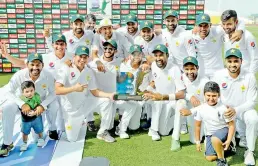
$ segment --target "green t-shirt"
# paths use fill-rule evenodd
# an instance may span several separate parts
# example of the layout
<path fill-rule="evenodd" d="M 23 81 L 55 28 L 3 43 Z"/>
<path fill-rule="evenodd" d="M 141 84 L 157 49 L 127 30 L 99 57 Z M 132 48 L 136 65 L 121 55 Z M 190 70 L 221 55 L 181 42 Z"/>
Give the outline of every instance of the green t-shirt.
<path fill-rule="evenodd" d="M 21 96 L 20 99 L 24 101 L 25 103 L 29 105 L 32 110 L 33 110 L 42 103 L 41 102 L 40 96 L 39 94 L 35 92 L 34 96 L 31 98 L 26 98 L 25 96 Z M 34 120 L 37 117 L 35 116 L 31 116 L 33 117 L 27 116 L 26 115 L 22 113 L 22 121 L 27 122 Z"/>

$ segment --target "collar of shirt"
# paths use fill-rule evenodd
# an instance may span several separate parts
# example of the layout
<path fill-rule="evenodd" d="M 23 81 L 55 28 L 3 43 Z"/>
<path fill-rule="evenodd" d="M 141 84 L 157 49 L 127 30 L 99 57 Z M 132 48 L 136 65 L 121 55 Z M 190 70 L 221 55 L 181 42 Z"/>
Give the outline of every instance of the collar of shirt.
<path fill-rule="evenodd" d="M 196 79 L 195 80 L 191 82 L 188 77 L 187 77 L 185 73 L 183 73 L 183 77 L 184 83 L 186 80 L 187 84 L 195 85 L 193 84 L 199 84 L 200 82 L 200 76 L 198 73 Z"/>
<path fill-rule="evenodd" d="M 225 77 L 229 80 L 236 80 L 243 79 L 245 76 L 245 71 L 242 69 L 239 74 L 237 78 L 235 78 L 235 79 L 230 76 L 228 71 L 229 70 L 225 69 L 224 76 Z"/>
<path fill-rule="evenodd" d="M 182 32 L 186 30 L 182 27 L 178 25 L 177 26 L 173 33 L 169 32 L 170 31 L 166 28 L 163 29 L 164 32 L 166 32 L 172 36 L 175 37 L 179 35 L 180 35 L 181 31 Z"/>

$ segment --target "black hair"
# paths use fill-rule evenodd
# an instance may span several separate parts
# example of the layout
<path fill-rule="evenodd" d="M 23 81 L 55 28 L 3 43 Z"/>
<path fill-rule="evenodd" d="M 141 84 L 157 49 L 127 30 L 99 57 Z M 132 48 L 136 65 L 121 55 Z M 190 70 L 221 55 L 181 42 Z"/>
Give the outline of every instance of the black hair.
<path fill-rule="evenodd" d="M 24 91 L 24 89 L 32 87 L 35 89 L 35 84 L 31 81 L 24 81 L 21 85 L 21 90 Z"/>
<path fill-rule="evenodd" d="M 96 16 L 92 14 L 87 14 L 85 18 L 87 20 L 85 21 L 90 21 L 91 20 L 95 22 L 96 22 Z"/>
<path fill-rule="evenodd" d="M 219 86 L 216 82 L 210 81 L 206 83 L 204 87 L 204 94 L 207 92 L 214 92 L 220 94 L 220 87 Z"/>
<path fill-rule="evenodd" d="M 235 22 L 237 19 L 237 14 L 235 10 L 227 10 L 223 12 L 221 16 L 221 21 L 223 22 L 229 20 L 230 18 L 234 18 Z"/>

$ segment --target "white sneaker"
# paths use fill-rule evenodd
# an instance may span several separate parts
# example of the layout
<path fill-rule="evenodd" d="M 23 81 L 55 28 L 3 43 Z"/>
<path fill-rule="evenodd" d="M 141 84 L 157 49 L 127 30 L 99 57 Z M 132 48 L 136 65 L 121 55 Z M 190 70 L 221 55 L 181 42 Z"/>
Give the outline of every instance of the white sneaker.
<path fill-rule="evenodd" d="M 255 161 L 253 152 L 248 150 L 246 150 L 244 155 L 245 159 L 244 161 L 245 165 L 255 165 Z"/>
<path fill-rule="evenodd" d="M 23 143 L 20 147 L 20 151 L 26 151 L 28 146 L 27 147 L 27 143 Z"/>
<path fill-rule="evenodd" d="M 240 137 L 240 139 L 239 146 L 243 148 L 247 148 L 247 144 L 246 137 Z"/>
<path fill-rule="evenodd" d="M 129 139 L 130 137 L 126 132 L 122 132 L 120 131 L 119 135 L 121 139 Z"/>
<path fill-rule="evenodd" d="M 157 131 L 155 131 L 151 129 L 149 129 L 149 131 L 148 135 L 151 136 L 153 141 L 159 141 L 160 140 L 160 136 Z"/>
<path fill-rule="evenodd" d="M 182 124 L 181 127 L 180 133 L 183 134 L 183 135 L 188 133 L 187 125 L 186 124 Z"/>
<path fill-rule="evenodd" d="M 44 139 L 40 138 L 38 140 L 37 146 L 40 147 L 44 146 L 45 142 Z"/>

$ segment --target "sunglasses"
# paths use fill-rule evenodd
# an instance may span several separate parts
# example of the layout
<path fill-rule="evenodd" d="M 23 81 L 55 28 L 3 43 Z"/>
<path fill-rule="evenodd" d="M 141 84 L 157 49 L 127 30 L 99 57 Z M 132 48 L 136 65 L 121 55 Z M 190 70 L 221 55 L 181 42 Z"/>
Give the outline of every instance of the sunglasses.
<path fill-rule="evenodd" d="M 109 47 L 104 47 L 105 52 L 106 50 L 110 51 L 114 51 L 116 49 Z"/>

